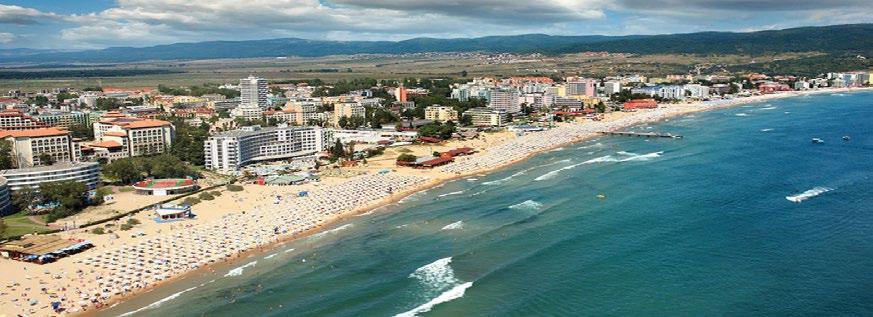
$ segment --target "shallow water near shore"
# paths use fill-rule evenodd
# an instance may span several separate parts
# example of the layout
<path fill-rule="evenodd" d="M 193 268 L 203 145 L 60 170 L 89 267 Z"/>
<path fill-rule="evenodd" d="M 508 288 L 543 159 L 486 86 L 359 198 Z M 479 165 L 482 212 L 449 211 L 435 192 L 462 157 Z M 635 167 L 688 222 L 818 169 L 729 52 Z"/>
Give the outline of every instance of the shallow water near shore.
<path fill-rule="evenodd" d="M 873 125 L 873 93 L 863 92 L 840 96 L 822 95 L 785 99 L 674 118 L 664 122 L 624 129 L 684 134 L 681 140 L 620 137 L 602 137 L 548 152 L 489 175 L 458 180 L 407 198 L 400 203 L 350 220 L 331 229 L 231 263 L 215 273 L 200 273 L 124 303 L 97 315 L 168 316 L 422 316 L 737 315 L 873 315 Z M 812 137 L 823 138 L 825 144 L 811 144 Z"/>

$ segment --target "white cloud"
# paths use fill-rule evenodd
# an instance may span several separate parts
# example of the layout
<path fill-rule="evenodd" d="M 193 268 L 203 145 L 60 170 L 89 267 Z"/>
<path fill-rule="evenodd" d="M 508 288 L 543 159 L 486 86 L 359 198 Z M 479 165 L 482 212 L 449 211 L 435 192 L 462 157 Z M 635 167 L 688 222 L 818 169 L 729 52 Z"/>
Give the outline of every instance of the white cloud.
<path fill-rule="evenodd" d="M 37 20 L 41 18 L 52 17 L 57 16 L 53 13 L 46 13 L 35 9 L 22 7 L 13 5 L 6 5 L 0 4 L 0 24 L 33 24 L 38 22 Z"/>
<path fill-rule="evenodd" d="M 0 44 L 6 44 L 10 43 L 14 40 L 16 39 L 16 35 L 11 33 L 5 32 L 0 32 Z"/>
<path fill-rule="evenodd" d="M 532 1 L 513 3 L 496 0 L 487 0 L 468 3 L 458 0 L 438 2 L 413 0 L 395 3 L 383 0 L 361 1 L 341 0 L 325 4 L 315 0 L 214 0 L 210 1 L 194 0 L 187 1 L 171 0 L 119 0 L 116 7 L 99 12 L 66 17 L 66 21 L 78 25 L 61 31 L 61 38 L 84 46 L 129 45 L 146 45 L 171 41 L 198 41 L 220 39 L 256 39 L 283 36 L 317 38 L 328 36 L 336 38 L 354 38 L 354 34 L 371 35 L 376 37 L 356 39 L 396 39 L 427 35 L 441 37 L 520 33 L 511 27 L 526 26 L 524 30 L 543 28 L 562 22 L 598 19 L 604 17 L 603 12 L 595 8 L 593 0 L 562 0 L 551 2 Z"/>

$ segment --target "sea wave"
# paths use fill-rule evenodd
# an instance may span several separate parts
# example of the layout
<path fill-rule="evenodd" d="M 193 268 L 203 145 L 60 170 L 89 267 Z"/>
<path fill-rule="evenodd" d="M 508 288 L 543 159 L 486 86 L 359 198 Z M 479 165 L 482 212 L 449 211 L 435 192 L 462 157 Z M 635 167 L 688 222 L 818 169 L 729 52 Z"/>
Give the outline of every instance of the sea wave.
<path fill-rule="evenodd" d="M 438 197 L 444 197 L 454 195 L 459 195 L 464 193 L 463 189 L 462 191 L 457 191 L 444 194 L 438 195 Z"/>
<path fill-rule="evenodd" d="M 775 130 L 772 128 L 763 128 L 765 129 L 760 129 L 761 132 L 769 132 Z"/>
<path fill-rule="evenodd" d="M 759 108 L 759 110 L 773 110 L 778 108 L 774 106 L 766 106 L 768 107 Z"/>
<path fill-rule="evenodd" d="M 418 314 L 430 311 L 433 307 L 439 304 L 451 301 L 455 299 L 463 297 L 468 288 L 472 287 L 473 282 L 469 282 L 460 284 L 442 293 L 438 296 L 423 304 L 411 310 L 395 315 L 395 317 L 410 317 L 417 316 Z"/>
<path fill-rule="evenodd" d="M 486 185 L 499 185 L 508 181 L 514 178 L 515 177 L 523 175 L 525 171 L 520 171 L 504 178 L 492 181 L 484 182 L 481 184 Z"/>
<path fill-rule="evenodd" d="M 463 221 L 459 221 L 452 223 L 445 226 L 440 229 L 441 230 L 458 230 L 463 229 Z"/>
<path fill-rule="evenodd" d="M 562 151 L 566 148 L 562 147 L 558 147 L 558 148 L 553 149 L 548 152 L 555 152 Z"/>
<path fill-rule="evenodd" d="M 818 186 L 820 187 L 815 187 L 797 195 L 787 196 L 785 198 L 790 201 L 797 203 L 799 203 L 803 201 L 822 194 L 833 190 L 833 188 L 824 187 Z"/>
<path fill-rule="evenodd" d="M 736 113 L 735 116 L 744 117 L 749 115 L 746 113 Z"/>
<path fill-rule="evenodd" d="M 238 267 L 231 270 L 226 274 L 223 276 L 226 277 L 239 276 L 243 274 L 245 268 L 250 267 L 254 267 L 257 263 L 257 261 L 253 261 Z"/>
<path fill-rule="evenodd" d="M 275 253 L 271 254 L 267 256 L 264 257 L 264 259 L 269 259 L 275 257 L 277 254 L 278 256 L 278 253 Z"/>
<path fill-rule="evenodd" d="M 512 205 L 508 207 L 509 209 L 530 210 L 538 210 L 542 208 L 542 203 L 532 200 L 526 200 L 526 201 L 516 204 Z"/>
<path fill-rule="evenodd" d="M 294 251 L 296 249 L 292 248 L 290 249 L 288 249 L 283 252 L 284 253 L 289 253 Z"/>
<path fill-rule="evenodd" d="M 185 293 L 197 288 L 196 286 L 181 291 L 173 294 L 155 302 L 139 309 L 122 314 L 118 315 L 118 317 L 122 317 L 131 316 L 145 310 L 157 308 L 161 307 L 165 303 L 178 297 Z"/>
<path fill-rule="evenodd" d="M 410 317 L 430 311 L 436 305 L 450 301 L 464 296 L 466 290 L 472 286 L 472 282 L 462 282 L 457 279 L 451 266 L 452 258 L 449 257 L 440 259 L 416 269 L 409 277 L 417 280 L 426 288 L 428 293 L 433 294 L 440 293 L 426 302 L 408 311 L 395 315 L 395 317 Z"/>
<path fill-rule="evenodd" d="M 467 178 L 469 179 L 465 179 L 470 182 L 474 182 L 478 180 L 477 178 Z"/>
<path fill-rule="evenodd" d="M 352 224 L 347 224 L 328 230 L 321 232 L 312 235 L 312 238 L 318 238 L 328 234 L 332 234 L 349 228 L 352 227 Z"/>
<path fill-rule="evenodd" d="M 599 142 L 598 143 L 582 146 L 577 148 L 577 149 L 581 149 L 598 148 L 603 147 L 605 146 L 601 143 Z"/>

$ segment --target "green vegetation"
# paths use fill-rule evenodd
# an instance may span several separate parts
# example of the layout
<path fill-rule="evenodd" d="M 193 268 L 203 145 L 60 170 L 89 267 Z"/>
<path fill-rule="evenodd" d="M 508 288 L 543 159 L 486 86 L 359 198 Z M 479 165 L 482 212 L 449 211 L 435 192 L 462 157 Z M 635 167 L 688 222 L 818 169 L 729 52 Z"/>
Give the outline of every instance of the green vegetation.
<path fill-rule="evenodd" d="M 445 140 L 451 138 L 452 134 L 456 131 L 456 126 L 454 122 L 450 121 L 444 123 L 436 122 L 427 124 L 422 126 L 417 129 L 419 136 L 432 137 L 439 138 Z"/>
<path fill-rule="evenodd" d="M 176 128 L 175 138 L 171 146 L 170 153 L 177 158 L 185 162 L 198 166 L 203 166 L 205 157 L 203 148 L 204 142 L 209 136 L 209 125 L 204 123 L 198 126 L 193 126 L 186 123 L 180 118 L 173 117 L 170 120 Z"/>
<path fill-rule="evenodd" d="M 215 197 L 211 194 L 207 192 L 201 192 L 198 196 L 199 199 L 205 201 L 210 201 L 215 199 Z"/>
<path fill-rule="evenodd" d="M 192 86 L 184 88 L 174 88 L 163 85 L 158 85 L 158 91 L 164 94 L 174 95 L 201 96 L 207 94 L 218 94 L 223 95 L 227 98 L 234 98 L 240 96 L 240 92 L 232 89 L 219 88 L 217 84 L 207 83 L 200 86 Z"/>
<path fill-rule="evenodd" d="M 39 194 L 42 198 L 42 203 L 58 203 L 59 205 L 51 210 L 46 217 L 46 222 L 53 222 L 59 219 L 76 214 L 87 206 L 86 201 L 86 197 L 88 189 L 86 184 L 79 182 L 70 180 L 68 181 L 63 181 L 47 183 L 43 183 L 39 185 Z"/>
<path fill-rule="evenodd" d="M 183 199 L 182 203 L 191 206 L 193 206 L 201 202 L 201 200 L 195 197 L 190 196 Z"/>
<path fill-rule="evenodd" d="M 105 231 L 104 229 L 100 227 L 97 227 L 93 229 L 92 228 L 91 233 L 94 234 L 101 235 L 105 233 Z"/>
<path fill-rule="evenodd" d="M 48 232 L 52 229 L 42 224 L 37 223 L 30 219 L 28 213 L 21 212 L 16 214 L 5 217 L 1 219 L 6 228 L 0 233 L 0 236 L 4 237 L 21 236 L 19 235 Z"/>
<path fill-rule="evenodd" d="M 134 218 L 129 218 L 126 223 L 130 225 L 137 225 L 141 223 L 140 221 Z"/>
<path fill-rule="evenodd" d="M 142 75 L 152 75 L 177 73 L 179 72 L 165 69 L 84 69 L 82 70 L 52 70 L 30 71 L 0 71 L 0 79 L 28 80 L 52 78 L 75 77 L 83 78 L 96 77 L 124 77 Z"/>
<path fill-rule="evenodd" d="M 417 160 L 417 156 L 411 154 L 403 153 L 405 154 L 401 154 L 397 157 L 397 161 L 404 162 L 413 162 Z"/>
<path fill-rule="evenodd" d="M 12 148 L 11 143 L 4 140 L 0 140 L 0 170 L 10 169 L 14 167 L 12 157 Z"/>
<path fill-rule="evenodd" d="M 226 187 L 228 191 L 235 192 L 239 192 L 244 190 L 243 186 L 232 184 L 228 184 Z"/>
<path fill-rule="evenodd" d="M 93 129 L 89 126 L 85 124 L 75 124 L 69 127 L 69 131 L 71 132 L 72 137 L 77 138 L 84 140 L 93 140 L 94 138 Z"/>
<path fill-rule="evenodd" d="M 198 173 L 178 157 L 173 155 L 164 154 L 162 155 L 147 157 L 132 157 L 119 159 L 107 164 L 103 168 L 103 173 L 105 177 L 123 185 L 131 184 L 135 182 L 148 178 L 172 178 L 197 177 Z"/>

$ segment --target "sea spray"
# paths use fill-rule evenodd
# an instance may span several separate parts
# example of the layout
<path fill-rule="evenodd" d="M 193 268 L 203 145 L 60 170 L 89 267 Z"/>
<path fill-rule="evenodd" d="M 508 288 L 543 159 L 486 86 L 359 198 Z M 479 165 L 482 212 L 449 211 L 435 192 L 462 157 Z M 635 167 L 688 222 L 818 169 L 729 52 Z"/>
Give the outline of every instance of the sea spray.
<path fill-rule="evenodd" d="M 463 229 L 463 221 L 459 221 L 452 223 L 445 226 L 440 229 L 441 230 L 458 230 Z"/>
<path fill-rule="evenodd" d="M 183 294 L 192 290 L 196 289 L 198 287 L 191 287 L 184 290 L 173 294 L 155 302 L 139 309 L 122 314 L 117 317 L 122 317 L 131 316 L 146 310 L 161 307 L 165 303 L 172 300 L 177 298 Z"/>
<path fill-rule="evenodd" d="M 395 317 L 412 317 L 422 313 L 430 311 L 436 305 L 450 301 L 464 296 L 466 290 L 474 284 L 471 282 L 462 282 L 457 279 L 451 266 L 452 258 L 446 257 L 435 261 L 419 268 L 409 275 L 409 277 L 418 281 L 424 289 L 425 296 L 432 299 L 408 311 L 395 315 Z"/>
<path fill-rule="evenodd" d="M 257 263 L 257 261 L 253 261 L 238 267 L 231 270 L 226 274 L 225 273 L 224 277 L 228 277 L 239 276 L 243 274 L 245 268 L 250 267 L 254 267 Z"/>
<path fill-rule="evenodd" d="M 437 195 L 439 196 L 437 197 L 444 197 L 454 195 L 459 195 L 464 193 L 463 189 L 462 191 L 457 191 L 444 194 Z"/>
<path fill-rule="evenodd" d="M 526 201 L 516 204 L 512 205 L 508 207 L 509 209 L 524 210 L 538 210 L 542 208 L 543 207 L 542 203 L 532 200 L 526 200 Z"/>
<path fill-rule="evenodd" d="M 793 202 L 798 203 L 811 198 L 833 190 L 832 188 L 824 187 L 815 187 L 800 194 L 784 197 L 788 200 Z"/>

